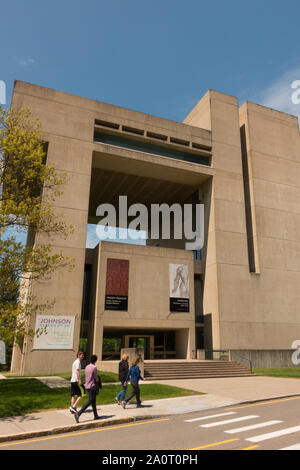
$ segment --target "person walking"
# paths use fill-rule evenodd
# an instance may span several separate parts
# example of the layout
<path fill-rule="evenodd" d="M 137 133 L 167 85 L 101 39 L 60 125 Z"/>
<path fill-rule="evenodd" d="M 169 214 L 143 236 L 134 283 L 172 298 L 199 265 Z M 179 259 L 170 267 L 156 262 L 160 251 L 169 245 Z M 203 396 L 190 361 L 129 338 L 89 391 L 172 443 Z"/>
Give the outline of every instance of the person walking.
<path fill-rule="evenodd" d="M 84 357 L 84 352 L 80 351 L 78 351 L 76 359 L 73 363 L 72 366 L 72 374 L 70 382 L 71 386 L 71 405 L 69 409 L 71 413 L 75 414 L 77 411 L 77 406 L 80 401 L 82 398 L 82 394 L 79 385 L 82 385 L 81 376 L 81 362 Z"/>
<path fill-rule="evenodd" d="M 97 369 L 95 365 L 98 359 L 96 355 L 92 355 L 90 360 L 90 364 L 86 366 L 85 371 L 85 387 L 88 392 L 88 400 L 82 407 L 79 412 L 76 412 L 74 416 L 77 423 L 79 423 L 79 418 L 82 413 L 91 405 L 93 410 L 95 420 L 100 419 L 98 415 L 96 405 L 97 385 L 99 382 L 99 378 L 97 373 Z"/>
<path fill-rule="evenodd" d="M 127 384 L 126 380 L 129 369 L 128 358 L 129 360 L 129 355 L 127 354 L 123 354 L 122 359 L 119 363 L 119 379 L 122 385 L 122 389 L 119 393 L 115 398 L 116 403 L 119 405 L 125 400 L 125 397 L 127 388 Z"/>
<path fill-rule="evenodd" d="M 125 409 L 128 402 L 135 396 L 136 396 L 137 406 L 137 408 L 141 408 L 142 406 L 140 398 L 139 380 L 143 380 L 145 379 L 141 376 L 141 372 L 137 364 L 138 364 L 139 360 L 140 360 L 137 356 L 132 363 L 132 365 L 129 370 L 126 378 L 126 382 L 128 382 L 130 377 L 130 379 L 132 387 L 132 391 L 130 395 L 124 400 L 122 402 L 122 407 Z"/>

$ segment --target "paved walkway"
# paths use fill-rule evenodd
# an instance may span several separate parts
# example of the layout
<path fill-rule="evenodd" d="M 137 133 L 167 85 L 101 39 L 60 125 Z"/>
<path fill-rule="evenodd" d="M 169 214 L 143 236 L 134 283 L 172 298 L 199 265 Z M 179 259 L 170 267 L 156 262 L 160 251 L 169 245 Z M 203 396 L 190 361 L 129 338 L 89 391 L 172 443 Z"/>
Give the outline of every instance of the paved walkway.
<path fill-rule="evenodd" d="M 146 401 L 143 408 L 137 409 L 134 403 L 129 405 L 125 410 L 118 404 L 98 406 L 98 412 L 101 417 L 100 421 L 94 421 L 92 410 L 88 411 L 80 417 L 80 421 L 78 425 L 68 409 L 45 411 L 26 415 L 0 419 L 0 442 L 22 439 L 73 431 L 81 429 L 125 423 L 144 419 L 148 419 L 221 407 L 242 403 L 296 395 L 300 395 L 300 379 L 273 378 L 267 377 L 242 377 L 240 378 L 196 379 L 169 381 L 159 381 L 162 383 L 197 391 L 205 392 L 205 395 L 196 395 L 185 397 Z M 143 388 L 148 383 L 141 383 L 141 397 L 143 394 Z M 47 378 L 48 386 L 56 379 Z M 55 385 L 63 386 L 62 382 L 58 380 Z"/>
<path fill-rule="evenodd" d="M 270 399 L 274 397 L 278 397 L 294 395 L 300 395 L 300 379 L 267 377 L 261 376 L 249 376 L 251 377 L 227 378 L 191 379 L 187 380 L 169 381 L 161 381 L 162 384 L 173 385 L 191 390 L 204 392 L 210 394 L 214 393 L 233 400 L 237 400 L 243 402 Z"/>

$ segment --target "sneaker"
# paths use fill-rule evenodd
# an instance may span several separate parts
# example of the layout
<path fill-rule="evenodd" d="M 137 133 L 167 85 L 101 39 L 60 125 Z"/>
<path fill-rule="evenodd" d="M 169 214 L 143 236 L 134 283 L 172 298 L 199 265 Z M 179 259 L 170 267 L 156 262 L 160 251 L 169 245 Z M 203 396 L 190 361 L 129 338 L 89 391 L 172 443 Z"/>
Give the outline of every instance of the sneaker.
<path fill-rule="evenodd" d="M 94 420 L 98 420 L 102 418 L 100 416 L 96 416 L 95 418 L 94 416 Z"/>
<path fill-rule="evenodd" d="M 137 404 L 137 408 L 142 408 L 145 407 L 141 404 Z"/>
<path fill-rule="evenodd" d="M 77 413 L 77 408 L 72 406 L 69 408 L 69 411 L 73 414 Z"/>
<path fill-rule="evenodd" d="M 74 414 L 74 416 L 76 423 L 79 423 L 79 416 L 77 412 Z"/>
<path fill-rule="evenodd" d="M 121 401 L 116 397 L 115 396 L 115 400 L 118 405 L 122 404 L 121 403 Z"/>
<path fill-rule="evenodd" d="M 123 401 L 121 404 L 124 409 L 126 408 L 126 401 Z"/>

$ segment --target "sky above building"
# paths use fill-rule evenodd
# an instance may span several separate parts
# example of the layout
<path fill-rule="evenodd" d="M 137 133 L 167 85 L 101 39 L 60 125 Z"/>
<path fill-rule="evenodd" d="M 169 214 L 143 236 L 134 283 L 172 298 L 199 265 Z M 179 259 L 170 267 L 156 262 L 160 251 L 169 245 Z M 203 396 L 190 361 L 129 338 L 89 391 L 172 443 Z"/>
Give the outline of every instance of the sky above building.
<path fill-rule="evenodd" d="M 300 61 L 299 32 L 300 0 L 247 1 L 235 0 L 152 0 L 148 2 L 141 0 L 89 0 L 85 1 L 71 0 L 44 2 L 37 0 L 11 0 L 1 4 L 0 12 L 2 40 L 0 74 L 0 101 L 3 96 L 3 85 L 6 92 L 5 106 L 9 108 L 14 80 L 20 80 L 170 119 L 181 122 L 209 88 L 238 97 L 240 105 L 246 100 L 265 105 L 300 117 L 300 93 L 295 95 L 298 86 L 300 92 Z M 95 233 L 90 228 L 90 241 L 93 245 Z"/>
<path fill-rule="evenodd" d="M 247 1 L 235 0 L 152 0 L 148 2 L 141 0 L 89 0 L 85 2 L 77 0 L 42 2 L 38 0 L 12 0 L 2 3 L 0 12 L 2 37 L 0 79 L 6 84 L 6 102 L 9 107 L 14 80 L 21 80 L 171 119 L 181 122 L 208 89 L 213 89 L 239 97 L 240 104 L 247 100 L 270 106 L 300 116 L 300 104 L 292 102 L 292 83 L 300 78 L 299 20 L 300 16 L 300 0 Z"/>

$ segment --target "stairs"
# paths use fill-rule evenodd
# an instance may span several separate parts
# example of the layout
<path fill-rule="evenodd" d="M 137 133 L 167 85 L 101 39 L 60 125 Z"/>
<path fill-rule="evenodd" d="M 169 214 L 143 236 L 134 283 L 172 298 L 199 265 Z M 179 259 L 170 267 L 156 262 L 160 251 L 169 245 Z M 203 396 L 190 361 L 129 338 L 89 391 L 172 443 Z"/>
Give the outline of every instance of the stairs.
<path fill-rule="evenodd" d="M 164 380 L 187 379 L 194 379 L 234 377 L 244 377 L 255 376 L 249 369 L 234 361 L 208 361 L 210 360 L 201 361 L 195 360 L 187 361 L 152 361 L 146 360 L 144 364 L 144 376 L 145 380 Z"/>

